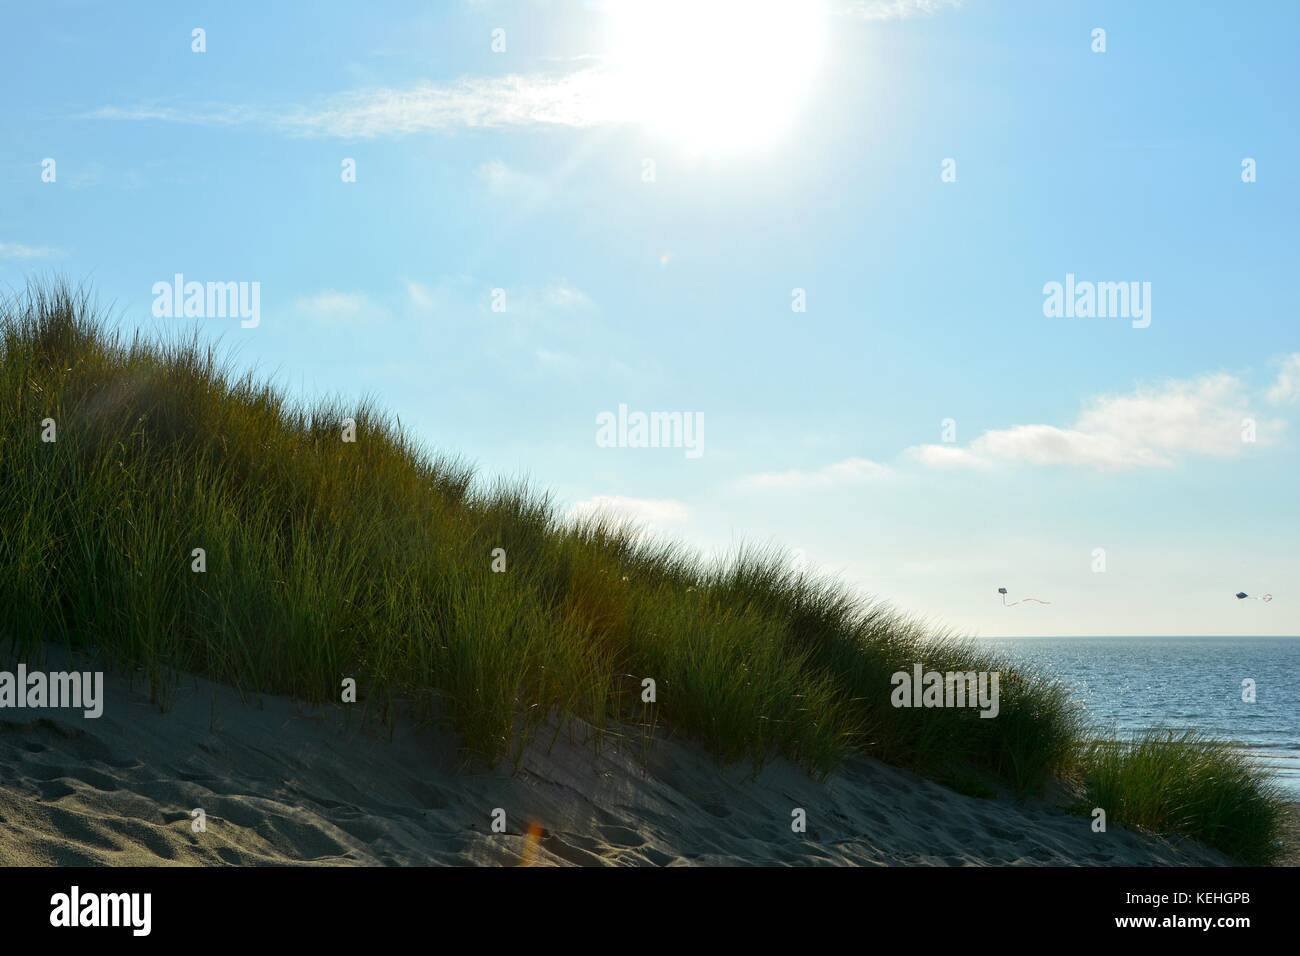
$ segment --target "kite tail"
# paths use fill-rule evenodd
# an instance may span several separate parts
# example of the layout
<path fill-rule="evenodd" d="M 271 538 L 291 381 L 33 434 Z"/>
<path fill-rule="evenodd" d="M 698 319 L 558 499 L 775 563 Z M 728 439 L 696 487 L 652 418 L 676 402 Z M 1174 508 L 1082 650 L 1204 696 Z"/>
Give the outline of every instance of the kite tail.
<path fill-rule="evenodd" d="M 1020 599 L 1011 603 L 1006 602 L 1005 595 L 1003 595 L 1003 607 L 1010 607 L 1022 603 L 1035 603 L 1045 605 L 1049 605 L 1053 602 L 1045 601 L 1031 597 Z"/>

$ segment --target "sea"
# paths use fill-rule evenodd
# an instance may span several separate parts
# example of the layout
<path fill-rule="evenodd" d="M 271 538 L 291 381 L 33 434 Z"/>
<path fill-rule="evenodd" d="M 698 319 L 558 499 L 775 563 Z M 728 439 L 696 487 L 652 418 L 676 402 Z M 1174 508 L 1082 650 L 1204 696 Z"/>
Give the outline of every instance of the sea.
<path fill-rule="evenodd" d="M 1008 658 L 1036 665 L 1068 686 L 1094 729 L 1124 735 L 1156 728 L 1193 729 L 1236 742 L 1255 761 L 1267 768 L 1289 798 L 1300 802 L 1300 637 L 1022 637 L 980 639 L 980 644 L 1004 653 Z M 1243 702 L 1243 680 L 1254 681 L 1255 702 Z"/>

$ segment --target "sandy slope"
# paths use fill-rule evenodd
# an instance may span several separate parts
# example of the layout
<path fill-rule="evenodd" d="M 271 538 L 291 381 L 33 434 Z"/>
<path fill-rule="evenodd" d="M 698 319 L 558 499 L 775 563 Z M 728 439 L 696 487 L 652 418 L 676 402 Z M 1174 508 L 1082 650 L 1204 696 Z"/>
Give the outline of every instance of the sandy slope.
<path fill-rule="evenodd" d="M 820 784 L 783 761 L 770 765 L 754 781 L 743 769 L 722 770 L 696 747 L 669 741 L 656 742 L 646 773 L 634 757 L 608 745 L 598 754 L 565 738 L 530 749 L 518 772 L 461 772 L 450 736 L 400 725 L 391 738 L 358 729 L 357 710 L 304 708 L 284 699 L 263 697 L 244 703 L 233 690 L 187 679 L 172 710 L 162 714 L 125 680 L 108 677 L 104 716 L 92 721 L 72 711 L 0 710 L 0 864 L 515 864 L 521 859 L 531 821 L 545 829 L 533 859 L 540 863 L 707 864 L 1023 864 L 1148 865 L 1227 862 L 1218 854 L 1193 844 L 1176 845 L 1117 829 L 1094 835 L 1087 820 L 1042 806 L 969 798 L 875 761 L 861 760 Z M 192 834 L 190 811 L 199 806 L 207 813 L 207 833 Z M 807 810 L 807 833 L 791 832 L 791 810 Z M 490 833 L 490 814 L 505 809 L 508 833 Z"/>

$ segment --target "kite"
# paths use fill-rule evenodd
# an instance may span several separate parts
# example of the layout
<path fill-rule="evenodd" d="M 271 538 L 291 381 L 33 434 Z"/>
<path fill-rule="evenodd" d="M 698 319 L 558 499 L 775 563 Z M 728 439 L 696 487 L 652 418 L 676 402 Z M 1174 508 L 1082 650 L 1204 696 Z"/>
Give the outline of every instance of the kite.
<path fill-rule="evenodd" d="M 1022 603 L 1029 603 L 1029 602 L 1046 605 L 1050 605 L 1051 602 L 1030 597 L 1020 599 L 1009 604 L 1005 601 L 1008 591 L 1005 587 L 999 587 L 998 592 L 1002 597 L 1003 607 L 1010 607 Z"/>
<path fill-rule="evenodd" d="M 1237 592 L 1235 596 L 1239 600 L 1245 599 L 1260 600 L 1266 603 L 1271 602 L 1272 596 L 1269 592 L 1260 597 L 1253 597 L 1244 592 Z"/>

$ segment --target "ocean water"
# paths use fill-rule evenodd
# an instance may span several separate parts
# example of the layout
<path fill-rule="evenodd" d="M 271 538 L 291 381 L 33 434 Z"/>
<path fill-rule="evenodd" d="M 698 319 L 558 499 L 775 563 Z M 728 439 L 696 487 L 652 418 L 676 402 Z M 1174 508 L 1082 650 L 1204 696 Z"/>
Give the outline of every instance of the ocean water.
<path fill-rule="evenodd" d="M 981 639 L 980 644 L 1004 653 L 1012 660 L 1031 661 L 1066 684 L 1085 709 L 1091 726 L 1124 734 L 1154 728 L 1195 729 L 1238 742 L 1256 761 L 1269 768 L 1290 797 L 1300 801 L 1300 638 L 1186 637 L 1145 638 L 1079 637 Z M 1246 677 L 1255 680 L 1257 700 L 1252 705 L 1242 702 L 1242 682 Z"/>

